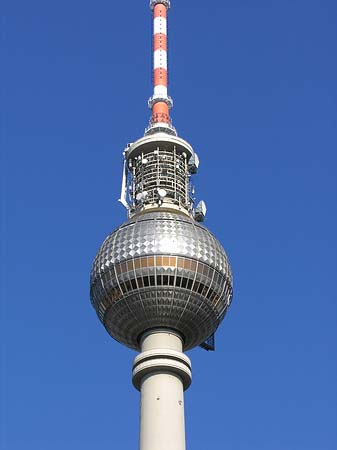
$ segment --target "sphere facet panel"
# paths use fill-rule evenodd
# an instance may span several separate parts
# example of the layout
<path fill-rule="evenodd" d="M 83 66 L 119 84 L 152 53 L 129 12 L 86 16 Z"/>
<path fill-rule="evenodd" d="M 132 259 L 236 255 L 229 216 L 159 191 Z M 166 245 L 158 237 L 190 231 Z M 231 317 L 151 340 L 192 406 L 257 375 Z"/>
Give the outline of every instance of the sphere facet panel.
<path fill-rule="evenodd" d="M 226 255 L 221 245 L 208 230 L 191 219 L 180 214 L 159 212 L 153 212 L 137 216 L 122 225 L 105 239 L 95 259 L 91 275 L 91 299 L 98 315 L 108 331 L 115 339 L 128 346 L 137 349 L 139 336 L 147 329 L 155 327 L 167 327 L 176 329 L 182 334 L 185 342 L 185 349 L 191 348 L 199 344 L 215 331 L 221 321 L 232 298 L 232 275 Z"/>

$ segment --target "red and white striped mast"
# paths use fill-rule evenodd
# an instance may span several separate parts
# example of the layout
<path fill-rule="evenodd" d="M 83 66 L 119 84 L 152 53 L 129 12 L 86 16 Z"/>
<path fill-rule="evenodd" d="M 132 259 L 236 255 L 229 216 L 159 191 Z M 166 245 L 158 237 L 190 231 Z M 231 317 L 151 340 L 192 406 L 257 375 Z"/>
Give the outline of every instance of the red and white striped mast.
<path fill-rule="evenodd" d="M 149 126 L 146 131 L 146 134 L 152 134 L 156 132 L 165 132 L 171 134 L 176 135 L 176 131 L 172 125 L 169 112 L 173 105 L 173 101 L 168 95 L 167 42 L 167 15 L 170 4 L 170 0 L 150 0 L 150 7 L 153 12 L 153 77 L 154 91 L 148 102 L 148 106 L 152 110 L 152 114 Z"/>

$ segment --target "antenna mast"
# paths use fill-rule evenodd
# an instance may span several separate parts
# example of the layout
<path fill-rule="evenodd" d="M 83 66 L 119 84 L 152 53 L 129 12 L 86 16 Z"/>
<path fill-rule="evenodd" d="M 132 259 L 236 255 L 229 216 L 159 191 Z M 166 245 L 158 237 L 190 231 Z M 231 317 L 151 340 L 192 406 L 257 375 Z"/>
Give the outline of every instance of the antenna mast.
<path fill-rule="evenodd" d="M 153 95 L 149 98 L 148 105 L 152 112 L 149 126 L 146 131 L 146 135 L 161 131 L 170 134 L 176 135 L 176 132 L 172 124 L 169 111 L 173 106 L 173 101 L 168 95 L 167 44 L 167 15 L 170 4 L 170 0 L 150 0 L 150 7 L 153 12 L 153 89 Z"/>

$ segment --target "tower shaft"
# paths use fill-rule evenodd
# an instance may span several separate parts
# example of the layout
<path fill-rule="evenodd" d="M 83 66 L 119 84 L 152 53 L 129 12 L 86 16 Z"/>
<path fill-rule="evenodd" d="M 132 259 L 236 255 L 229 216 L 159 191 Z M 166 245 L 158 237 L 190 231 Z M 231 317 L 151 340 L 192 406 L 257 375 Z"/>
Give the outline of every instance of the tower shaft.
<path fill-rule="evenodd" d="M 185 450 L 185 438 L 183 388 L 182 383 L 179 377 L 163 373 L 155 373 L 150 375 L 143 381 L 141 389 L 140 428 L 139 450 L 155 450 L 159 449 L 166 450 Z"/>
<path fill-rule="evenodd" d="M 182 353 L 182 340 L 176 333 L 163 329 L 158 329 L 150 332 L 143 337 L 141 345 L 141 354 L 134 360 L 133 375 L 133 382 L 136 388 L 140 390 L 141 396 L 140 419 L 140 429 L 139 450 L 185 450 L 184 390 L 188 387 L 191 381 L 191 364 L 189 358 Z"/>

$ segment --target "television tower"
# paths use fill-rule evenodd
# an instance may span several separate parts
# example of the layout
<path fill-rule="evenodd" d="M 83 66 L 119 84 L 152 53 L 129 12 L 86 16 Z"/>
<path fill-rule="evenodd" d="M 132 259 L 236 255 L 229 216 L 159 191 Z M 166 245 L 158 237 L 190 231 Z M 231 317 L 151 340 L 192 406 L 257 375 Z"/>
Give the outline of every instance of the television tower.
<path fill-rule="evenodd" d="M 183 352 L 197 346 L 210 350 L 214 350 L 214 334 L 225 315 L 232 298 L 232 275 L 228 259 L 222 246 L 208 229 L 201 224 L 206 214 L 206 207 L 203 201 L 195 205 L 194 190 L 190 179 L 198 171 L 199 160 L 191 145 L 178 136 L 172 124 L 169 113 L 173 103 L 167 91 L 167 15 L 170 5 L 170 0 L 150 0 L 150 7 L 153 13 L 153 69 L 154 91 L 148 102 L 152 115 L 144 136 L 126 147 L 124 151 L 124 166 L 120 201 L 128 211 L 128 219 L 107 237 L 98 251 L 93 264 L 90 282 L 91 301 L 99 318 L 110 335 L 121 343 L 140 352 L 133 361 L 132 382 L 141 395 L 140 422 L 140 450 L 185 450 L 184 399 L 183 393 L 191 384 L 191 361 Z"/>

